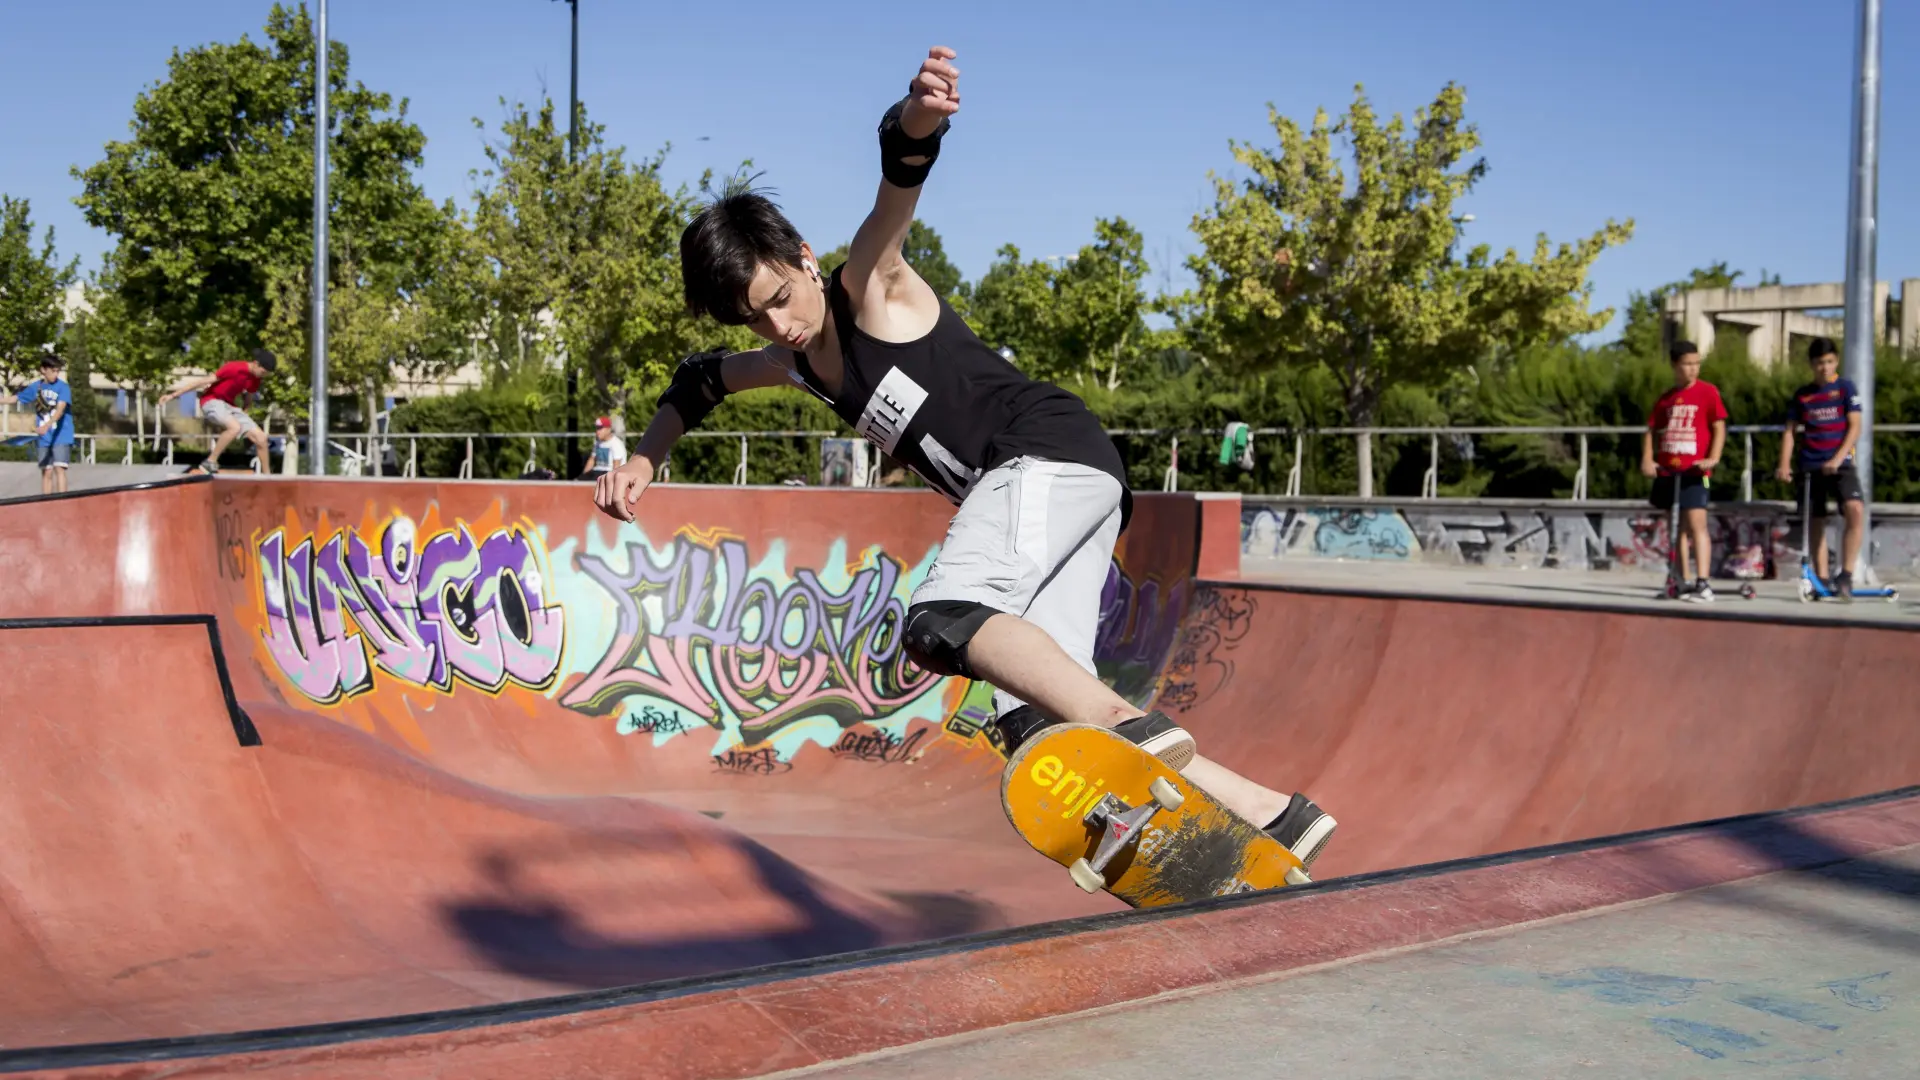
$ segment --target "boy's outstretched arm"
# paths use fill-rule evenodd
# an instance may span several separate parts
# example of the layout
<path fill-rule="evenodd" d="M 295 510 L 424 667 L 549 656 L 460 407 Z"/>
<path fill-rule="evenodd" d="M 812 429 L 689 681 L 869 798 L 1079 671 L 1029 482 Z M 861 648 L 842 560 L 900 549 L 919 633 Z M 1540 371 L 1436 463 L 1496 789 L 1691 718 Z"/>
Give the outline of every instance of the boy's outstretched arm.
<path fill-rule="evenodd" d="M 200 376 L 169 391 L 158 399 L 157 404 L 164 405 L 186 393 L 202 391 L 213 386 L 217 380 L 214 375 Z"/>
<path fill-rule="evenodd" d="M 873 207 L 849 245 L 849 258 L 839 274 L 856 309 L 862 307 L 869 291 L 877 287 L 881 296 L 899 293 L 917 281 L 931 303 L 935 299 L 904 259 L 901 249 L 915 214 L 921 187 L 938 156 L 940 142 L 959 108 L 958 69 L 950 62 L 957 54 L 950 48 L 938 45 L 929 50 L 904 99 L 888 109 L 879 128 L 883 178 Z"/>
<path fill-rule="evenodd" d="M 604 513 L 623 522 L 633 522 L 633 508 L 681 437 L 694 428 L 730 393 L 789 383 L 789 375 L 767 348 L 734 353 L 718 349 L 692 355 L 681 361 L 666 392 L 661 395 L 655 413 L 627 461 L 596 480 L 595 505 Z"/>

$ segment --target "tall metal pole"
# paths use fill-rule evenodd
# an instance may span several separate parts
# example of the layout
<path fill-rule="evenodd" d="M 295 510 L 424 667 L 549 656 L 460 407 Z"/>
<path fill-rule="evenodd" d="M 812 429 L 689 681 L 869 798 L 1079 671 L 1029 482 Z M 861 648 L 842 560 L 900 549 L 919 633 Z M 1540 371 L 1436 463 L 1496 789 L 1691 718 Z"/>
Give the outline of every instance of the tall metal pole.
<path fill-rule="evenodd" d="M 314 73 L 315 81 L 313 238 L 311 347 L 312 377 L 310 416 L 310 470 L 313 475 L 326 475 L 328 435 L 327 303 L 328 299 L 328 181 L 329 163 L 328 130 L 328 83 L 329 69 L 327 15 L 327 0 L 317 0 Z"/>
<path fill-rule="evenodd" d="M 567 0 L 571 16 L 570 90 L 569 99 L 569 166 L 577 165 L 579 152 L 577 95 L 578 83 L 578 54 L 579 0 Z M 567 428 L 568 432 L 566 462 L 569 477 L 579 476 L 582 467 L 576 433 L 578 429 L 577 401 L 578 369 L 569 349 L 567 360 L 566 387 Z"/>
<path fill-rule="evenodd" d="M 1875 297 L 1880 78 L 1880 0 L 1860 0 L 1856 95 L 1854 100 L 1845 293 L 1844 358 L 1846 373 L 1857 386 L 1862 400 L 1862 428 L 1856 451 L 1858 473 L 1865 495 L 1861 567 L 1848 567 L 1867 584 L 1876 581 L 1871 569 L 1871 511 L 1873 499 L 1873 434 L 1875 387 Z"/>

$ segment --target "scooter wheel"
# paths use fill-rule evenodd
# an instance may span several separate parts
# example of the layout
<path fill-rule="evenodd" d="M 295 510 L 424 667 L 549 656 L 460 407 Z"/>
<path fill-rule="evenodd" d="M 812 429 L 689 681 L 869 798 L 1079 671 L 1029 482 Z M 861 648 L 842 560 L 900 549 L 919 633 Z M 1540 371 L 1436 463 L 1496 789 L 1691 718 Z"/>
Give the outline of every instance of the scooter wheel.
<path fill-rule="evenodd" d="M 1755 587 L 1750 583 L 1743 583 L 1740 588 L 1739 592 L 1743 599 L 1751 600 L 1755 598 L 1757 594 Z"/>

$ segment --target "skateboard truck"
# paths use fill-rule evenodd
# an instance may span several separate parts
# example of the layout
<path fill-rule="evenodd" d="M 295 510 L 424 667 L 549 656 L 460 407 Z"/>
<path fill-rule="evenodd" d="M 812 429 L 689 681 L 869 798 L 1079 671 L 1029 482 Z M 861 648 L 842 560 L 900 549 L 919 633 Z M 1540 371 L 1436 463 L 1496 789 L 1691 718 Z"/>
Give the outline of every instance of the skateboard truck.
<path fill-rule="evenodd" d="M 1087 893 L 1096 893 L 1106 886 L 1104 870 L 1121 852 L 1139 843 L 1145 825 L 1159 809 L 1176 810 L 1185 802 L 1185 796 L 1163 778 L 1156 777 L 1149 786 L 1150 800 L 1134 808 L 1112 793 L 1106 794 L 1087 811 L 1083 820 L 1104 830 L 1091 861 L 1083 856 L 1069 867 L 1073 881 Z"/>

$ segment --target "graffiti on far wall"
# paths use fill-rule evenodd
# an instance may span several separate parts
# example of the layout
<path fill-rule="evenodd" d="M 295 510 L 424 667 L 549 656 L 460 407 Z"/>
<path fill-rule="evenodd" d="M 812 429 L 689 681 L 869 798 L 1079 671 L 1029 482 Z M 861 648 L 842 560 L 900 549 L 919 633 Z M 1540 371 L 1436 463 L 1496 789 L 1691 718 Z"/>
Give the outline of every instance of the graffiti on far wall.
<path fill-rule="evenodd" d="M 573 562 L 613 613 L 603 652 L 561 697 L 561 705 L 589 715 L 628 714 L 641 707 L 676 712 L 717 731 L 735 733 L 741 746 L 755 747 L 802 720 L 830 720 L 837 732 L 858 723 L 892 719 L 935 689 L 941 678 L 916 666 L 901 647 L 910 575 L 898 560 L 875 548 L 836 582 L 812 568 L 796 568 L 789 577 L 779 559 L 754 556 L 743 538 L 681 530 L 658 553 L 642 540 L 629 541 L 616 554 L 576 553 Z"/>
<path fill-rule="evenodd" d="M 330 704 L 373 691 L 377 672 L 408 686 L 452 693 L 457 683 L 494 693 L 512 684 L 539 690 L 552 685 L 565 643 L 565 619 L 550 590 L 546 556 L 534 531 L 520 523 L 474 533 L 463 520 L 422 534 L 412 519 L 395 514 L 366 535 L 355 529 L 319 527 L 303 536 L 285 526 L 254 538 L 263 640 L 276 668 L 297 691 L 315 703 Z"/>

